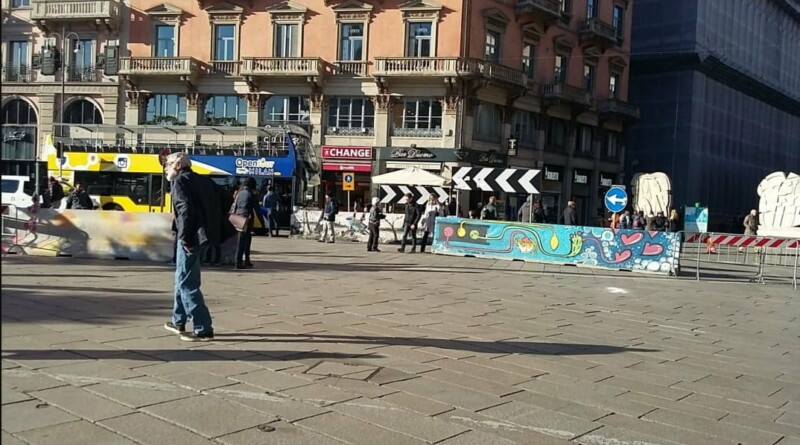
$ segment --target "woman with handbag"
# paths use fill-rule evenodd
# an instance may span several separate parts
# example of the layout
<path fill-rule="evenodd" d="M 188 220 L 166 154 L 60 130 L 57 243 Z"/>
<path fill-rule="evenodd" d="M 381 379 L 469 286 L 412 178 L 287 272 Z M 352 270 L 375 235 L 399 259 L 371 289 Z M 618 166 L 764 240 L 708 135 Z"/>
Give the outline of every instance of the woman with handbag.
<path fill-rule="evenodd" d="M 236 256 L 237 260 L 235 268 L 238 269 L 253 268 L 253 265 L 250 260 L 252 237 L 253 222 L 255 217 L 261 218 L 256 188 L 257 187 L 256 180 L 252 177 L 248 177 L 236 195 L 230 212 L 229 219 L 231 223 L 239 232 L 239 236 Z"/>

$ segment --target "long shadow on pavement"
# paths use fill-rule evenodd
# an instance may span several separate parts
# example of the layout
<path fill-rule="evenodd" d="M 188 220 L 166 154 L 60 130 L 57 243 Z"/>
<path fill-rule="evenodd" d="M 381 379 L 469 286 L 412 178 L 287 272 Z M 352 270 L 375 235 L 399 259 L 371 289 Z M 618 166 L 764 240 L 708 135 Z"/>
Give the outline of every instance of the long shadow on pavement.
<path fill-rule="evenodd" d="M 233 351 L 224 349 L 218 350 L 202 348 L 204 349 L 148 349 L 68 350 L 7 349 L 2 351 L 3 360 L 21 361 L 30 360 L 45 360 L 64 361 L 69 360 L 82 361 L 100 359 L 126 358 L 127 360 L 162 362 L 228 361 L 232 360 L 248 362 L 283 360 L 287 361 L 309 359 L 359 359 L 382 358 L 383 355 L 369 353 L 357 354 L 352 354 L 318 351 L 290 351 L 286 350 L 254 351 L 239 350 Z M 131 353 L 137 357 L 131 358 Z M 206 345 L 211 343 L 201 343 Z"/>
<path fill-rule="evenodd" d="M 626 352 L 656 352 L 660 350 L 652 349 L 591 344 L 515 341 L 497 341 L 493 342 L 451 339 L 442 339 L 422 337 L 400 337 L 354 336 L 328 335 L 266 334 L 244 332 L 246 333 L 215 333 L 215 341 L 230 342 L 274 341 L 287 342 L 306 342 L 315 343 L 328 342 L 332 344 L 342 343 L 353 344 L 373 344 L 379 347 L 384 346 L 402 346 L 427 347 L 483 353 L 511 353 L 545 355 L 583 355 L 612 354 Z"/>

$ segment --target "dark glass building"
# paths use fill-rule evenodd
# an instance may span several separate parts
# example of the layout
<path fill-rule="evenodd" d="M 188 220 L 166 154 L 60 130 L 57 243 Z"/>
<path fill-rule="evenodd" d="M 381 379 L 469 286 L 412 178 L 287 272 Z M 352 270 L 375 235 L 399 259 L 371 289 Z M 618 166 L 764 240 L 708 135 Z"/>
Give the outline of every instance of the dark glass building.
<path fill-rule="evenodd" d="M 769 173 L 779 171 L 800 173 L 800 3 L 796 0 L 635 0 L 634 5 L 629 100 L 641 108 L 641 120 L 630 128 L 626 156 L 626 178 L 638 172 L 665 172 L 672 180 L 673 207 L 678 208 L 700 202 L 711 212 L 710 230 L 742 231 L 741 219 L 749 209 L 758 207 L 757 184 Z"/>

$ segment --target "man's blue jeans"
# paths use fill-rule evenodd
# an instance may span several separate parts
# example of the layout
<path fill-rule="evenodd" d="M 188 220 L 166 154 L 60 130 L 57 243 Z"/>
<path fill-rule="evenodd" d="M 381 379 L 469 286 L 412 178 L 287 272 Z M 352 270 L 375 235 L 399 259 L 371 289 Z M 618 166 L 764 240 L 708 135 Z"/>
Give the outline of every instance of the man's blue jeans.
<path fill-rule="evenodd" d="M 194 332 L 198 334 L 205 334 L 213 331 L 210 313 L 204 301 L 203 295 L 200 289 L 201 283 L 201 264 L 208 246 L 195 246 L 191 252 L 186 252 L 180 240 L 177 247 L 173 314 L 172 321 L 175 325 L 183 325 L 191 318 Z"/>

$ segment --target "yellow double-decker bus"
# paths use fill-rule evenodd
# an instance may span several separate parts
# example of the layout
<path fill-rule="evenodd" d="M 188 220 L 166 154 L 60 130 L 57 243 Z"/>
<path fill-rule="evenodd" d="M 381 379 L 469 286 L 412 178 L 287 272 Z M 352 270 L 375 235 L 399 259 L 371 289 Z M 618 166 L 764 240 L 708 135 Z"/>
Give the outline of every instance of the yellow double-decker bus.
<path fill-rule="evenodd" d="M 301 130 L 289 131 L 277 129 L 267 132 L 260 128 L 264 145 L 255 145 L 249 148 L 220 146 L 212 148 L 177 146 L 150 145 L 145 153 L 137 152 L 128 145 L 110 146 L 87 143 L 72 143 L 59 141 L 55 143 L 49 137 L 44 147 L 49 175 L 58 178 L 70 187 L 80 181 L 98 208 L 104 210 L 155 212 L 170 212 L 169 183 L 163 174 L 162 164 L 166 156 L 173 151 L 185 151 L 189 153 L 195 172 L 209 176 L 226 190 L 230 191 L 246 177 L 253 176 L 263 190 L 268 184 L 288 200 L 282 204 L 289 209 L 299 202 L 306 185 L 306 179 L 318 166 L 311 165 L 316 159 L 307 159 L 314 154 L 308 135 Z"/>

